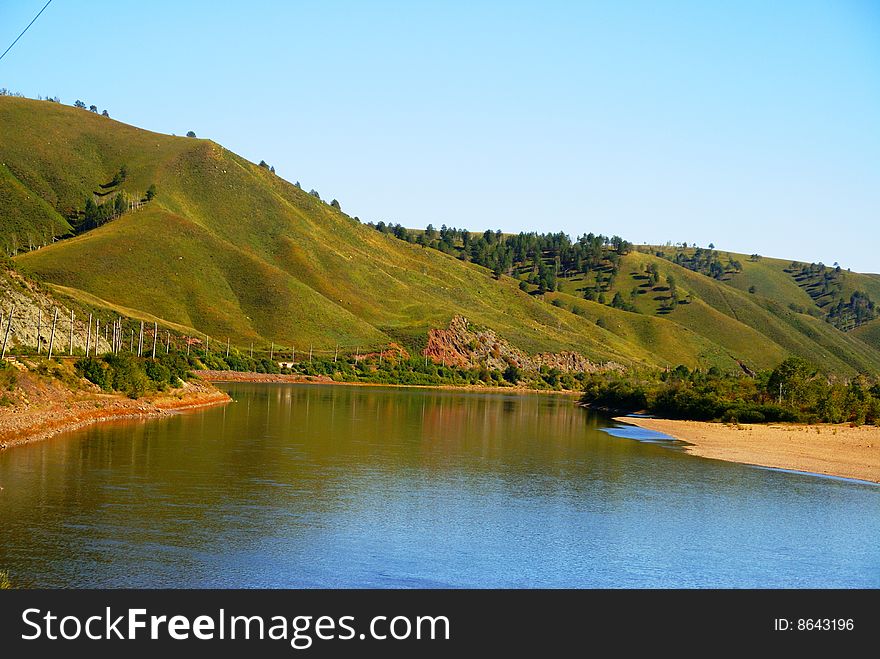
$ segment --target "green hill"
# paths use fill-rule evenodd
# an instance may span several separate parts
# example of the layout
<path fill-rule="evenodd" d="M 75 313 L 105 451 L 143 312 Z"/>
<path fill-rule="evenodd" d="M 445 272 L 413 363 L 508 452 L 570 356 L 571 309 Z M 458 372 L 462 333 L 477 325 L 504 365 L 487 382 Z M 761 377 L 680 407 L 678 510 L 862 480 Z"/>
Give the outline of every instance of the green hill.
<path fill-rule="evenodd" d="M 518 277 L 494 277 L 491 270 L 372 229 L 284 180 L 208 140 L 159 135 L 75 108 L 13 97 L 0 97 L 0 123 L 5 127 L 0 148 L 0 245 L 16 255 L 16 267 L 34 273 L 71 298 L 162 321 L 184 332 L 186 328 L 243 346 L 253 343 L 331 350 L 336 346 L 367 349 L 397 341 L 416 348 L 429 328 L 445 326 L 456 313 L 493 330 L 516 346 L 530 352 L 574 350 L 593 360 L 662 366 L 674 363 L 737 368 L 737 360 L 752 368 L 772 367 L 788 354 L 799 354 L 842 374 L 865 370 L 880 372 L 880 349 L 817 318 L 789 308 L 790 303 L 806 308 L 813 298 L 768 258 L 749 265 L 728 281 L 719 281 L 649 253 L 631 252 L 621 258 L 619 274 L 604 295 L 620 292 L 638 313 L 583 300 L 584 276 L 560 277 L 559 293 L 542 296 L 521 289 Z M 84 224 L 86 202 L 112 203 L 116 197 L 139 208 L 124 209 L 100 227 L 74 235 Z M 644 270 L 654 264 L 664 279 L 671 274 L 682 297 L 670 308 L 662 285 L 645 287 Z M 146 190 L 155 185 L 156 197 L 146 202 Z M 877 290 L 880 279 L 864 276 Z"/>
<path fill-rule="evenodd" d="M 873 348 L 880 350 L 880 319 L 876 319 L 866 324 L 861 326 L 853 331 L 853 335 Z"/>

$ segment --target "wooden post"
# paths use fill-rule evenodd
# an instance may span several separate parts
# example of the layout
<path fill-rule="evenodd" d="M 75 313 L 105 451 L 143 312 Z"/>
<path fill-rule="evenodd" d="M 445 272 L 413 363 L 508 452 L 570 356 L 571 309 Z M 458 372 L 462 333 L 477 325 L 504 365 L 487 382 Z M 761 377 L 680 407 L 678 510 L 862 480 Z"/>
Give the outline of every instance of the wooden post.
<path fill-rule="evenodd" d="M 42 312 L 40 308 L 38 308 L 38 315 L 37 338 L 37 354 L 39 355 L 41 352 L 41 338 Z"/>
<path fill-rule="evenodd" d="M 250 358 L 253 358 L 253 342 L 251 342 L 250 349 Z"/>
<path fill-rule="evenodd" d="M 74 323 L 74 312 L 71 308 L 70 315 L 69 343 L 68 350 L 68 354 L 72 356 L 73 352 Z"/>
<path fill-rule="evenodd" d="M 231 338 L 227 337 L 226 357 L 228 359 L 230 351 L 230 339 Z"/>
<path fill-rule="evenodd" d="M 274 342 L 271 342 L 270 353 L 270 361 L 272 361 L 274 357 Z"/>
<path fill-rule="evenodd" d="M 158 334 L 158 329 L 157 322 L 154 322 L 154 336 L 152 352 L 152 358 L 155 359 L 156 357 L 157 338 Z"/>
<path fill-rule="evenodd" d="M 52 327 L 50 335 L 50 339 L 48 351 L 48 359 L 51 360 L 53 351 L 55 330 L 56 328 L 58 313 L 57 306 L 54 310 L 54 313 Z"/>
<path fill-rule="evenodd" d="M 311 365 L 312 361 L 312 345 L 310 345 L 309 356 L 309 362 Z"/>
<path fill-rule="evenodd" d="M 2 354 L 1 358 L 5 359 L 7 348 L 8 339 L 11 331 L 11 325 L 14 313 L 15 308 L 13 304 L 10 310 L 8 318 L 6 331 L 4 337 L 2 348 Z"/>
<path fill-rule="evenodd" d="M 166 350 L 166 354 L 169 354 L 170 350 L 170 331 L 167 331 Z"/>
<path fill-rule="evenodd" d="M 97 317 L 95 320 L 95 338 L 94 355 L 96 358 L 98 354 L 100 335 L 99 323 L 101 323 Z"/>
<path fill-rule="evenodd" d="M 140 326 L 138 342 L 138 347 L 137 356 L 140 357 L 142 356 L 143 346 L 144 324 L 144 321 L 140 321 Z"/>
<path fill-rule="evenodd" d="M 92 314 L 89 314 L 88 328 L 87 335 L 87 339 L 85 352 L 85 356 L 88 357 L 89 355 L 91 344 L 91 336 L 92 318 Z"/>

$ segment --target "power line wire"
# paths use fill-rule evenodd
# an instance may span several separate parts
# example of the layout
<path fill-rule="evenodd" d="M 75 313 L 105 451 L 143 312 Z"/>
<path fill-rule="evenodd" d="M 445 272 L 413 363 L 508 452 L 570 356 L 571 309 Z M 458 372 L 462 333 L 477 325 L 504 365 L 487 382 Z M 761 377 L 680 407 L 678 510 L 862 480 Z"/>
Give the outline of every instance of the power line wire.
<path fill-rule="evenodd" d="M 28 30 L 39 17 L 51 3 L 53 0 L 48 0 L 48 1 L 29 24 L 25 28 L 3 53 L 0 57 L 0 61 L 4 57 Z"/>

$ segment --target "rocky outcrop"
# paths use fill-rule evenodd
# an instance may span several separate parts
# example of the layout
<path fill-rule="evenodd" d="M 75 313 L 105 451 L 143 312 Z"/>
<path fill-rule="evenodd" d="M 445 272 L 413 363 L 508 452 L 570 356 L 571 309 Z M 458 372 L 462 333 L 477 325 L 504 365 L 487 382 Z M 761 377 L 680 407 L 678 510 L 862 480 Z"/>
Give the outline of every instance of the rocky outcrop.
<path fill-rule="evenodd" d="M 464 368 L 484 368 L 502 370 L 511 364 L 525 371 L 538 371 L 543 367 L 554 368 L 562 372 L 594 372 L 608 370 L 624 370 L 621 365 L 614 363 L 595 364 L 579 353 L 569 351 L 557 353 L 543 353 L 531 355 L 513 346 L 490 329 L 475 328 L 464 316 L 454 316 L 447 328 L 429 330 L 427 347 L 423 353 L 434 362 Z"/>
<path fill-rule="evenodd" d="M 0 327 L 0 345 L 5 335 L 10 311 L 14 310 L 8 345 L 10 353 L 20 347 L 36 348 L 39 342 L 41 351 L 48 351 L 54 312 L 58 310 L 54 350 L 56 354 L 68 354 L 70 341 L 70 307 L 56 299 L 50 292 L 11 269 L 0 268 L 0 312 L 2 323 Z M 84 350 L 88 337 L 88 316 L 78 309 L 75 313 L 73 337 L 74 350 Z M 109 329 L 101 322 L 98 352 L 110 351 L 110 343 L 104 336 Z M 93 348 L 96 339 L 94 325 L 89 342 Z"/>

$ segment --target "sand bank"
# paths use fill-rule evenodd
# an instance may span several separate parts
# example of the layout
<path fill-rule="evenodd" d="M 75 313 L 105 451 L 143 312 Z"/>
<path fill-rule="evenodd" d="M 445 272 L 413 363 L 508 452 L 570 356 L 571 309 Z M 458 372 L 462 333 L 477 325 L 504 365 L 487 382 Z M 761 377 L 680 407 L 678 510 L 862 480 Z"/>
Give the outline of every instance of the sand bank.
<path fill-rule="evenodd" d="M 614 420 L 666 434 L 687 443 L 686 451 L 698 456 L 734 462 L 871 481 L 880 483 L 880 427 L 820 424 L 814 425 L 790 424 L 731 424 L 625 417 L 618 417 Z"/>

